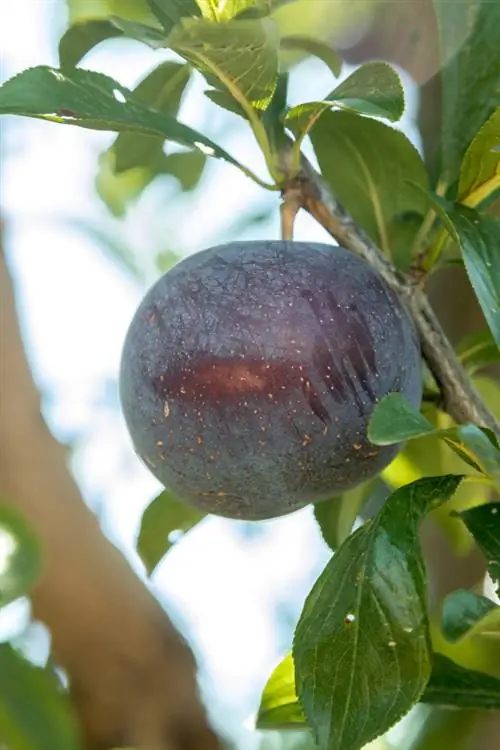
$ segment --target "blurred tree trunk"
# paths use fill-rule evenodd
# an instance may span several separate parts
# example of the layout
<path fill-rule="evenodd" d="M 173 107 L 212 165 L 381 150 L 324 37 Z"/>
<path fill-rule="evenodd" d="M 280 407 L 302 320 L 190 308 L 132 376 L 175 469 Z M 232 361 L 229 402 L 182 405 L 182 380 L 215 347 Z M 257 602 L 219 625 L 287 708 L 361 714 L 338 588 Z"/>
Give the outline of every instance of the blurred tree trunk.
<path fill-rule="evenodd" d="M 42 579 L 32 594 L 34 615 L 50 628 L 55 657 L 68 672 L 72 696 L 90 750 L 102 750 L 118 746 L 133 746 L 150 750 L 218 750 L 220 744 L 207 725 L 197 694 L 195 663 L 191 653 L 158 603 L 132 570 L 122 555 L 101 533 L 97 520 L 86 505 L 67 467 L 65 449 L 50 434 L 40 412 L 40 401 L 25 354 L 16 312 L 13 284 L 0 245 L 0 290 L 2 330 L 0 340 L 0 494 L 29 520 L 39 536 L 43 547 L 45 568 Z"/>

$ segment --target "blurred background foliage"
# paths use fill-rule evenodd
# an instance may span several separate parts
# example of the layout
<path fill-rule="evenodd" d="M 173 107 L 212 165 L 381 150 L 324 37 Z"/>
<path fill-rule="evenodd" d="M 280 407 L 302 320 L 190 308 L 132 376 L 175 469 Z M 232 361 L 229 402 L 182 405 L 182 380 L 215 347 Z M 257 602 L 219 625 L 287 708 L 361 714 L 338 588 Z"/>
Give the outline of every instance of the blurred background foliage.
<path fill-rule="evenodd" d="M 143 511 L 160 489 L 134 456 L 119 413 L 116 380 L 121 342 L 137 302 L 148 285 L 183 256 L 216 242 L 279 236 L 278 201 L 225 164 L 145 136 L 113 135 L 16 120 L 2 123 L 2 210 L 9 261 L 15 273 L 27 348 L 43 398 L 44 412 L 54 433 L 67 444 L 71 467 L 88 501 L 100 517 L 105 530 L 144 575 L 135 545 Z M 202 684 L 213 719 L 229 734 L 237 750 L 313 750 L 306 732 L 253 732 L 251 728 L 262 688 L 273 666 L 287 650 L 304 598 L 339 539 L 339 528 L 349 530 L 368 495 L 364 513 L 373 512 L 391 490 L 424 475 L 461 472 L 463 465 L 455 453 L 432 436 L 411 441 L 368 493 L 322 508 L 323 538 L 310 507 L 290 517 L 256 525 L 208 518 L 183 538 L 184 520 L 173 531 L 170 551 L 156 570 L 151 584 L 193 643 L 202 664 Z M 463 45 L 468 29 L 458 29 L 453 44 L 435 60 L 428 2 L 404 0 L 398 5 L 380 0 L 296 1 L 273 12 L 283 33 L 307 35 L 330 43 L 347 61 L 342 78 L 361 60 L 379 56 L 397 64 L 407 88 L 407 111 L 399 126 L 419 149 L 432 155 L 433 76 Z M 170 53 L 149 50 L 130 40 L 110 39 L 84 56 L 84 67 L 109 73 L 148 102 L 188 122 L 257 169 L 263 158 L 237 116 L 216 107 L 203 94 L 203 81 L 179 67 L 177 76 L 170 75 L 179 61 Z M 430 571 L 434 645 L 462 665 L 500 676 L 500 638 L 477 630 L 453 644 L 442 637 L 441 601 L 453 588 L 473 586 L 495 596 L 464 524 L 449 514 L 449 507 L 435 511 L 422 532 Z M 0 702 L 6 701 L 19 667 L 10 640 L 60 686 L 61 677 L 51 664 L 49 636 L 40 625 L 29 622 L 29 604 L 22 596 L 36 576 L 40 564 L 36 546 L 19 518 L 0 515 L 1 598 Z M 4 4 L 2 80 L 35 63 L 57 63 L 59 38 L 69 24 L 116 15 L 155 26 L 156 22 L 144 0 L 71 0 L 37 4 L 21 0 L 14 11 Z M 436 275 L 431 286 L 438 311 L 490 408 L 500 417 L 500 387 L 497 372 L 473 352 L 488 352 L 488 343 L 479 339 L 483 317 L 456 264 L 456 249 L 451 244 L 445 249 L 449 267 Z M 398 727 L 370 746 L 371 750 L 431 750 L 452 745 L 456 750 L 489 750 L 499 726 L 479 712 L 447 711 L 418 706 Z M 295 69 L 289 97 L 296 102 L 305 88 L 310 100 L 324 92 L 330 74 L 317 60 L 286 50 L 284 60 Z M 465 482 L 451 503 L 460 511 L 490 499 L 492 490 L 479 479 Z M 297 239 L 326 240 L 324 233 L 309 217 L 300 215 L 296 230 Z M 44 703 L 35 674 L 24 697 L 24 712 Z M 435 424 L 445 428 L 447 419 L 429 402 L 423 412 Z M 18 551 L 24 549 L 22 573 L 10 578 Z M 72 730 L 64 708 L 47 706 L 47 710 L 60 712 L 68 734 Z M 33 736 L 18 747 L 36 748 L 36 722 Z"/>

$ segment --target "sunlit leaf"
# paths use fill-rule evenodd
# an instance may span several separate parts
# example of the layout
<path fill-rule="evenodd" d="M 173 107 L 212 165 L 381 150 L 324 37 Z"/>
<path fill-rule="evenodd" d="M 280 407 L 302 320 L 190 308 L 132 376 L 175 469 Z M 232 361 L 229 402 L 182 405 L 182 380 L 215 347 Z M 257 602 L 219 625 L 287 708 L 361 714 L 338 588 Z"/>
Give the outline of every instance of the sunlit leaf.
<path fill-rule="evenodd" d="M 295 675 L 292 655 L 288 654 L 275 669 L 267 682 L 262 695 L 257 718 L 257 729 L 276 729 L 305 728 L 305 719 L 296 695 L 295 684 Z"/>
<path fill-rule="evenodd" d="M 458 192 L 459 202 L 465 202 L 470 206 L 475 206 L 488 198 L 492 193 L 500 188 L 500 153 L 494 150 L 496 146 L 500 146 L 500 106 L 495 109 L 491 116 L 478 132 L 466 152 L 461 166 Z"/>
<path fill-rule="evenodd" d="M 179 501 L 169 491 L 164 491 L 152 501 L 143 514 L 137 544 L 137 550 L 150 576 L 157 565 L 177 540 L 177 537 L 185 533 L 206 516 L 194 508 Z"/>
<path fill-rule="evenodd" d="M 83 743 L 80 737 L 75 717 L 68 699 L 56 685 L 52 676 L 45 670 L 35 666 L 26 660 L 7 643 L 1 643 L 0 648 L 0 738 L 2 743 L 13 750 L 83 750 Z"/>
<path fill-rule="evenodd" d="M 431 673 L 432 659 L 427 617 L 427 596 L 425 574 L 419 543 L 419 525 L 427 513 L 450 498 L 460 484 L 461 476 L 444 476 L 421 479 L 396 491 L 376 516 L 348 538 L 333 556 L 307 598 L 295 634 L 293 653 L 298 694 L 307 720 L 320 747 L 330 750 L 357 750 L 396 723 L 421 697 Z"/>
<path fill-rule="evenodd" d="M 408 211 L 423 215 L 428 211 L 428 200 L 424 194 L 409 184 L 409 180 L 425 189 L 428 178 L 422 159 L 408 139 L 400 132 L 378 121 L 348 112 L 328 111 L 323 113 L 311 131 L 310 136 L 323 176 L 330 186 L 333 192 L 345 206 L 354 219 L 387 254 L 409 255 L 411 246 L 405 237 L 404 246 L 400 247 L 401 237 L 398 218 Z"/>
<path fill-rule="evenodd" d="M 29 593 L 40 575 L 43 562 L 41 548 L 36 535 L 29 524 L 13 509 L 6 505 L 0 505 L 0 607 L 4 606 L 18 598 Z"/>

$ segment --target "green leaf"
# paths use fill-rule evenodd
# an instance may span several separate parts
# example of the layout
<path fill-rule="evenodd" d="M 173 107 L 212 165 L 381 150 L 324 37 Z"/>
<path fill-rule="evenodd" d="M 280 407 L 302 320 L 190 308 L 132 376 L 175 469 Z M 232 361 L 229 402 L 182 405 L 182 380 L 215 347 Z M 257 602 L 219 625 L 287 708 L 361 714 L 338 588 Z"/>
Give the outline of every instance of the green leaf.
<path fill-rule="evenodd" d="M 303 712 L 296 696 L 294 667 L 292 655 L 288 654 L 275 669 L 267 682 L 262 695 L 257 718 L 257 729 L 277 729 L 304 728 L 306 724 Z"/>
<path fill-rule="evenodd" d="M 164 114 L 175 117 L 178 112 L 182 97 L 190 78 L 190 69 L 188 65 L 167 61 L 155 68 L 136 88 L 133 92 L 133 98 Z M 160 172 L 165 158 L 163 142 L 155 137 L 126 133 L 120 133 L 111 148 L 115 157 L 115 169 L 117 173 L 131 169 L 138 166 L 151 168 L 153 173 Z"/>
<path fill-rule="evenodd" d="M 165 157 L 162 173 L 176 178 L 181 186 L 182 190 L 187 191 L 194 189 L 197 185 L 203 173 L 207 160 L 205 155 L 197 151 L 189 151 L 187 152 L 176 152 L 169 154 Z"/>
<path fill-rule="evenodd" d="M 237 167 L 250 176 L 250 172 L 220 147 L 200 133 L 176 120 L 152 109 L 135 100 L 132 93 L 116 81 L 104 75 L 76 68 L 70 71 L 62 71 L 44 66 L 26 70 L 0 86 L 0 114 L 18 114 L 92 129 L 131 132 L 168 139 L 188 147 L 194 147 L 209 155 L 220 158 Z"/>
<path fill-rule="evenodd" d="M 393 121 L 400 118 L 404 110 L 404 93 L 399 76 L 391 66 L 382 62 L 371 62 L 360 67 L 338 86 L 322 101 L 302 103 L 290 109 L 286 116 L 285 121 L 293 131 L 302 138 L 307 134 L 321 115 L 328 109 L 335 106 L 350 109 L 360 114 L 385 118 Z"/>
<path fill-rule="evenodd" d="M 370 441 L 378 445 L 388 445 L 400 443 L 409 439 L 435 433 L 436 429 L 405 397 L 397 393 L 393 393 L 382 398 L 373 411 L 368 428 L 368 437 Z"/>
<path fill-rule="evenodd" d="M 474 374 L 479 370 L 485 367 L 500 361 L 500 348 L 495 342 L 489 330 L 484 330 L 469 335 L 462 340 L 457 349 L 457 353 L 462 364 L 470 375 Z"/>
<path fill-rule="evenodd" d="M 421 479 L 396 491 L 377 515 L 347 539 L 328 563 L 306 600 L 295 634 L 293 653 L 298 694 L 307 720 L 313 729 L 316 741 L 325 750 L 357 750 L 392 726 L 417 702 L 424 691 L 431 672 L 431 655 L 427 613 L 427 597 L 424 567 L 419 544 L 419 525 L 427 513 L 452 497 L 463 477 L 448 475 Z"/>
<path fill-rule="evenodd" d="M 34 532 L 24 518 L 11 508 L 5 505 L 0 505 L 0 607 L 4 606 L 22 596 L 27 594 L 38 579 L 42 568 L 42 554 L 40 545 Z"/>
<path fill-rule="evenodd" d="M 464 668 L 455 663 L 442 654 L 435 653 L 433 657 L 433 666 L 431 676 L 422 698 L 422 702 L 434 705 L 468 709 L 500 709 L 500 680 L 487 674 Z"/>
<path fill-rule="evenodd" d="M 203 513 L 179 501 L 169 491 L 164 491 L 152 501 L 143 514 L 137 544 L 137 550 L 144 564 L 149 575 L 151 575 L 158 563 L 175 543 L 172 539 L 175 531 L 184 533 L 188 531 L 206 516 Z"/>
<path fill-rule="evenodd" d="M 457 179 L 463 155 L 479 130 L 500 104 L 500 56 L 498 52 L 500 45 L 500 3 L 484 0 L 468 0 L 462 3 L 451 3 L 447 0 L 434 0 L 443 60 L 447 62 L 442 72 L 441 165 L 440 172 L 449 184 Z"/>
<path fill-rule="evenodd" d="M 443 603 L 441 625 L 443 634 L 448 641 L 455 643 L 467 635 L 491 612 L 500 612 L 500 608 L 491 600 L 467 590 L 462 589 L 454 591 L 446 597 Z"/>
<path fill-rule="evenodd" d="M 366 482 L 351 490 L 345 492 L 341 495 L 328 500 L 319 502 L 314 505 L 314 514 L 325 542 L 334 552 L 351 532 L 360 510 L 373 492 L 375 481 Z"/>
<path fill-rule="evenodd" d="M 288 51 L 295 51 L 304 52 L 316 57 L 326 64 L 335 77 L 339 76 L 342 65 L 342 59 L 338 52 L 333 49 L 327 44 L 311 37 L 297 35 L 283 36 L 280 41 L 280 49 Z"/>
<path fill-rule="evenodd" d="M 264 109 L 271 99 L 275 87 L 278 70 L 278 54 L 279 42 L 277 26 L 272 20 L 227 21 L 215 24 L 204 19 L 190 19 L 184 21 L 172 31 L 167 41 L 168 46 L 196 66 L 205 76 L 210 84 L 227 87 L 228 82 L 237 88 L 245 99 L 256 107 Z"/>
<path fill-rule="evenodd" d="M 244 118 L 244 119 L 248 119 L 245 111 L 238 103 L 228 92 L 217 89 L 210 89 L 204 92 L 206 97 L 214 103 L 225 110 Z"/>
<path fill-rule="evenodd" d="M 164 30 L 140 23 L 141 22 L 133 21 L 117 16 L 111 16 L 110 19 L 114 26 L 121 30 L 126 37 L 143 43 L 155 50 L 165 47 L 166 34 Z"/>
<path fill-rule="evenodd" d="M 66 750 L 83 750 L 83 744 L 80 738 L 76 720 L 67 697 L 57 688 L 53 679 L 46 670 L 37 667 L 26 660 L 7 643 L 1 643 L 0 648 L 0 738 L 11 750 L 54 750 L 58 748 Z"/>
<path fill-rule="evenodd" d="M 200 11 L 199 4 L 194 0 L 147 0 L 149 7 L 155 16 L 160 22 L 167 33 L 184 18 L 200 16 Z"/>
<path fill-rule="evenodd" d="M 123 32 L 107 19 L 92 19 L 82 21 L 70 27 L 62 36 L 59 43 L 59 58 L 61 67 L 75 67 L 81 60 L 93 47 L 110 38 L 123 37 Z"/>
<path fill-rule="evenodd" d="M 332 190 L 353 217 L 355 221 L 386 254 L 408 254 L 410 246 L 406 238 L 404 247 L 398 246 L 398 240 L 401 236 L 398 217 L 407 212 L 426 213 L 428 209 L 428 198 L 407 181 L 411 180 L 425 190 L 428 183 L 426 169 L 417 151 L 402 133 L 375 120 L 362 117 L 350 112 L 328 111 L 321 116 L 311 131 L 310 136 L 323 176 Z"/>
<path fill-rule="evenodd" d="M 434 201 L 444 219 L 448 232 L 460 247 L 466 270 L 482 310 L 496 343 L 500 348 L 500 254 L 498 250 L 500 243 L 500 220 L 484 218 L 476 211 L 464 206 L 450 203 L 435 196 Z"/>
<path fill-rule="evenodd" d="M 500 153 L 494 150 L 495 146 L 500 146 L 500 107 L 497 107 L 491 116 L 478 132 L 466 152 L 461 166 L 458 193 L 459 202 L 467 200 L 467 204 L 475 206 L 487 199 L 494 191 L 500 189 Z"/>
<path fill-rule="evenodd" d="M 490 576 L 497 585 L 497 593 L 500 593 L 500 502 L 494 502 L 477 506 L 462 512 L 458 514 L 469 530 L 486 559 Z"/>

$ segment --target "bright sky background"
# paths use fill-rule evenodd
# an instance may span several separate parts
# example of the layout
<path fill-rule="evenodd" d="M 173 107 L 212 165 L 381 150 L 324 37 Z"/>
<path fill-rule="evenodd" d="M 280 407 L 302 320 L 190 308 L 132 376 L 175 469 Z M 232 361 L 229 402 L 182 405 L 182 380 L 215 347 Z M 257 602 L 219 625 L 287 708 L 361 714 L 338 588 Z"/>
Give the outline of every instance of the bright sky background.
<path fill-rule="evenodd" d="M 228 165 L 217 164 L 204 179 L 195 201 L 189 196 L 169 212 L 170 185 L 154 185 L 123 222 L 112 220 L 92 187 L 99 155 L 113 140 L 114 135 L 18 118 L 3 119 L 1 207 L 8 229 L 8 259 L 15 276 L 24 334 L 35 376 L 44 396 L 45 414 L 54 433 L 61 441 L 77 438 L 72 467 L 86 500 L 101 516 L 106 532 L 124 549 L 139 571 L 143 571 L 133 549 L 141 511 L 161 488 L 134 455 L 118 409 L 116 379 L 124 333 L 146 288 L 121 270 L 75 222 L 88 223 L 121 239 L 149 266 L 153 250 L 163 248 L 191 252 L 219 241 L 220 231 L 242 213 L 269 200 L 260 189 Z M 257 710 L 260 692 L 271 670 L 288 647 L 291 630 L 282 632 L 276 628 L 277 606 L 284 606 L 292 620 L 298 616 L 302 601 L 329 556 L 315 525 L 310 508 L 288 517 L 260 525 L 266 532 L 256 537 L 242 537 L 238 523 L 214 518 L 207 520 L 179 544 L 157 570 L 153 580 L 154 591 L 173 608 L 202 655 L 215 714 L 242 737 L 242 721 Z M 0 11 L 0 82 L 32 64 L 57 64 L 55 31 L 64 29 L 65 21 L 59 0 L 2 0 Z M 110 42 L 89 55 L 82 65 L 104 72 L 130 87 L 162 57 L 135 43 Z M 217 139 L 227 122 L 226 114 L 200 106 L 201 96 L 191 95 L 182 111 L 182 119 L 195 127 L 209 127 L 208 134 Z M 224 139 L 223 146 L 254 167 L 262 161 L 251 139 L 239 128 Z M 238 237 L 279 237 L 278 204 L 270 221 Z M 325 239 L 322 230 L 306 217 L 299 217 L 296 234 L 298 239 Z M 307 83 L 307 97 L 327 91 L 330 83 L 317 65 Z M 256 738 L 248 734 L 246 747 L 255 747 Z"/>

